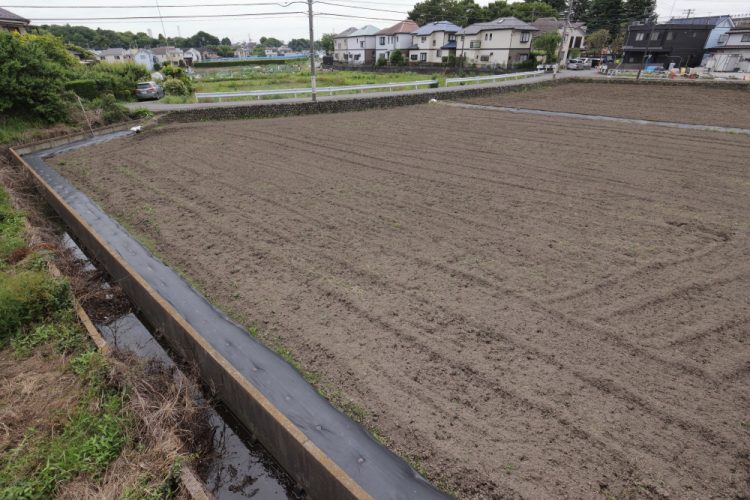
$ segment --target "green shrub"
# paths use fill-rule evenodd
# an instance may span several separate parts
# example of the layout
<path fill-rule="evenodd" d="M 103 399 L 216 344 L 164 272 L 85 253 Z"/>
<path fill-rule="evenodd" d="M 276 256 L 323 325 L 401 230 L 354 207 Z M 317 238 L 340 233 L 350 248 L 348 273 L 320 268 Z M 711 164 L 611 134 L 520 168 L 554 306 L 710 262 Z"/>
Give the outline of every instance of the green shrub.
<path fill-rule="evenodd" d="M 183 81 L 175 78 L 168 78 L 163 82 L 163 86 L 166 94 L 169 95 L 184 96 L 190 93 L 187 87 Z"/>
<path fill-rule="evenodd" d="M 80 78 L 91 79 L 96 81 L 97 95 L 112 94 L 118 99 L 123 100 L 132 100 L 134 97 L 135 87 L 138 82 L 150 79 L 150 74 L 143 66 L 132 63 L 111 63 L 101 62 L 81 69 Z"/>
<path fill-rule="evenodd" d="M 378 58 L 377 62 L 377 66 L 384 66 L 388 63 L 387 62 L 386 58 L 382 55 Z"/>
<path fill-rule="evenodd" d="M 53 278 L 45 271 L 22 271 L 18 272 L 0 272 L 0 344 L 24 326 L 38 323 L 55 313 L 63 309 L 72 307 L 70 287 L 66 280 Z"/>
<path fill-rule="evenodd" d="M 2 263 L 8 259 L 13 252 L 25 246 L 24 237 L 24 221 L 22 213 L 12 208 L 10 204 L 8 196 L 4 189 L 0 188 L 0 270 L 3 266 Z"/>
<path fill-rule="evenodd" d="M 69 90 L 76 94 L 80 97 L 86 99 L 95 99 L 99 94 L 96 81 L 92 79 L 86 79 L 84 80 L 75 80 L 67 82 L 65 86 L 67 90 Z"/>
<path fill-rule="evenodd" d="M 78 63 L 66 50 L 61 40 L 51 35 L 22 35 L 0 32 L 0 97 L 0 114 L 9 115 L 26 116 L 30 118 L 37 118 L 50 123 L 66 120 L 70 102 L 70 93 L 65 90 L 65 81 Z"/>
<path fill-rule="evenodd" d="M 406 61 L 403 54 L 398 48 L 391 53 L 390 62 L 393 65 L 400 66 L 404 65 Z"/>

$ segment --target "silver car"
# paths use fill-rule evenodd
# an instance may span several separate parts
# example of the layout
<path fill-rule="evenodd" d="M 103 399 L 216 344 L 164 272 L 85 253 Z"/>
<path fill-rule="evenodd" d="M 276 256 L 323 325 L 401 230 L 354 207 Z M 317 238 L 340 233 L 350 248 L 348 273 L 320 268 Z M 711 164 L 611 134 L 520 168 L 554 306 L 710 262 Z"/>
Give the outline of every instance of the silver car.
<path fill-rule="evenodd" d="M 153 81 L 149 81 L 145 82 L 138 82 L 136 88 L 135 92 L 138 100 L 157 99 L 157 100 L 165 96 L 164 91 L 162 87 Z"/>

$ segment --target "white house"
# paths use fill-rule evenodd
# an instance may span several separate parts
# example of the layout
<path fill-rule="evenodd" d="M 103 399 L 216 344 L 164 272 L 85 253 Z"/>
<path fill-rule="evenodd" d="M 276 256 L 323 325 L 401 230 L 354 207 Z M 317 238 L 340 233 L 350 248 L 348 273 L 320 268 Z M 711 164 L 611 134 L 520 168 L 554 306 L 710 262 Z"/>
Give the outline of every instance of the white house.
<path fill-rule="evenodd" d="M 437 64 L 442 63 L 444 59 L 456 54 L 456 33 L 462 29 L 460 27 L 447 21 L 439 21 L 426 24 L 412 32 L 412 44 L 409 50 L 409 61 L 412 63 L 418 63 Z"/>
<path fill-rule="evenodd" d="M 153 53 L 155 62 L 157 62 L 161 65 L 169 64 L 176 66 L 184 65 L 183 53 L 182 49 L 170 46 L 152 48 L 152 53 Z"/>
<path fill-rule="evenodd" d="M 100 51 L 98 54 L 99 59 L 106 62 L 111 63 L 115 63 L 128 62 L 133 60 L 132 56 L 128 50 L 121 48 L 110 48 Z"/>
<path fill-rule="evenodd" d="M 373 64 L 375 60 L 376 36 L 380 29 L 371 25 L 367 25 L 359 29 L 350 28 L 342 33 L 334 37 L 334 60 L 353 65 L 358 65 Z"/>
<path fill-rule="evenodd" d="M 707 69 L 719 72 L 741 72 L 750 73 L 750 27 L 733 28 L 720 37 L 717 46 L 711 49 L 705 65 Z"/>
<path fill-rule="evenodd" d="M 419 27 L 414 21 L 406 20 L 398 23 L 388 28 L 382 30 L 376 33 L 376 44 L 375 61 L 382 59 L 389 61 L 392 53 L 398 49 L 404 55 L 404 60 L 408 60 L 408 51 L 412 44 L 412 32 L 416 31 Z"/>
<path fill-rule="evenodd" d="M 585 39 L 587 28 L 583 22 L 571 22 L 565 29 L 565 21 L 552 17 L 540 18 L 529 24 L 539 30 L 532 34 L 532 45 L 534 38 L 544 33 L 553 32 L 557 32 L 563 40 L 562 49 L 561 61 L 566 61 L 570 58 L 569 55 L 571 49 L 579 49 L 583 50 L 585 47 Z"/>
<path fill-rule="evenodd" d="M 355 27 L 351 27 L 346 30 L 334 36 L 334 61 L 344 63 L 348 62 L 349 56 L 349 44 L 348 40 L 351 35 L 359 29 Z"/>
<path fill-rule="evenodd" d="M 507 68 L 530 58 L 532 34 L 538 29 L 514 17 L 503 17 L 490 22 L 476 23 L 464 28 L 457 33 L 457 57 L 464 57 L 467 65 L 485 66 Z"/>
<path fill-rule="evenodd" d="M 132 56 L 133 61 L 137 64 L 144 66 L 148 71 L 152 71 L 154 67 L 154 57 L 153 53 L 149 50 L 145 49 L 138 49 L 133 51 Z"/>
<path fill-rule="evenodd" d="M 203 57 L 199 50 L 195 48 L 190 48 L 183 50 L 183 59 L 187 66 L 191 66 L 196 63 L 202 62 Z"/>

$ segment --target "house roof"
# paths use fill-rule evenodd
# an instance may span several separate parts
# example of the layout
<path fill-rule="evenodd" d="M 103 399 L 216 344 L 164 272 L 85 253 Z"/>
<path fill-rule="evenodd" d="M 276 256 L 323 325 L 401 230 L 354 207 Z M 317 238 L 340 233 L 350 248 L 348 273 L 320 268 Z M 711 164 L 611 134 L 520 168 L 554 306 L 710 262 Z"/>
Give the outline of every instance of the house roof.
<path fill-rule="evenodd" d="M 344 31 L 333 37 L 336 38 L 343 38 L 352 36 L 354 32 L 358 31 L 358 28 L 354 27 L 350 27 Z"/>
<path fill-rule="evenodd" d="M 380 31 L 380 29 L 371 25 L 367 25 L 349 35 L 353 37 L 360 36 L 369 36 L 374 35 Z"/>
<path fill-rule="evenodd" d="M 419 28 L 418 24 L 411 20 L 407 19 L 396 24 L 388 28 L 383 29 L 376 33 L 376 35 L 392 35 L 402 33 L 411 33 Z"/>
<path fill-rule="evenodd" d="M 111 56 L 118 56 L 123 55 L 128 53 L 128 51 L 122 48 L 110 48 L 103 50 L 98 53 L 100 57 Z"/>
<path fill-rule="evenodd" d="M 447 21 L 439 21 L 435 22 L 432 22 L 425 25 L 412 32 L 412 34 L 419 36 L 426 36 L 436 32 L 444 31 L 450 33 L 455 33 L 461 30 L 461 27 Z"/>
<path fill-rule="evenodd" d="M 730 20 L 731 22 L 731 17 L 727 15 L 722 16 L 709 16 L 705 17 L 683 18 L 672 18 L 664 23 L 667 24 L 696 25 L 705 25 L 716 26 L 726 20 Z"/>
<path fill-rule="evenodd" d="M 0 22 L 4 21 L 13 22 L 11 23 L 29 24 L 30 22 L 29 20 L 0 7 Z"/>
<path fill-rule="evenodd" d="M 559 20 L 553 17 L 548 17 L 544 18 L 540 18 L 533 22 L 529 23 L 531 25 L 535 27 L 542 32 L 549 32 L 558 30 L 563 28 L 565 24 L 565 20 Z M 569 26 L 573 28 L 586 30 L 585 23 L 581 22 L 571 22 Z"/>
<path fill-rule="evenodd" d="M 165 55 L 169 52 L 175 52 L 179 50 L 180 50 L 173 46 L 160 46 L 162 47 L 157 47 L 152 49 L 153 54 L 158 55 Z"/>
<path fill-rule="evenodd" d="M 460 35 L 473 35 L 482 31 L 511 29 L 529 31 L 538 31 L 538 29 L 531 25 L 514 17 L 502 17 L 490 22 L 475 23 L 462 29 L 457 33 Z"/>

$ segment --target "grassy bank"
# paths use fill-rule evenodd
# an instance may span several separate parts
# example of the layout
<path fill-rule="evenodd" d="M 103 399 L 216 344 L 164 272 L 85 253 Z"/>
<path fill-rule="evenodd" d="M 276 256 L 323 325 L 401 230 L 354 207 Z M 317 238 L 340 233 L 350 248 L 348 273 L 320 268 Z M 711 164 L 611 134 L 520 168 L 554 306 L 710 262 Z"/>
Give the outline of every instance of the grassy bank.
<path fill-rule="evenodd" d="M 0 498 L 167 498 L 179 494 L 178 478 L 181 465 L 190 456 L 179 442 L 155 438 L 154 430 L 176 428 L 185 423 L 185 414 L 163 405 L 180 397 L 169 388 L 172 374 L 164 373 L 162 379 L 145 381 L 143 369 L 135 359 L 124 359 L 122 354 L 107 357 L 97 351 L 75 313 L 71 283 L 67 278 L 55 277 L 48 271 L 48 262 L 56 255 L 49 245 L 28 248 L 25 237 L 25 215 L 11 206 L 7 192 L 0 186 L 0 376 L 3 380 L 0 393 Z M 161 412 L 157 419 L 152 411 Z M 149 387 L 160 387 L 158 393 Z"/>

